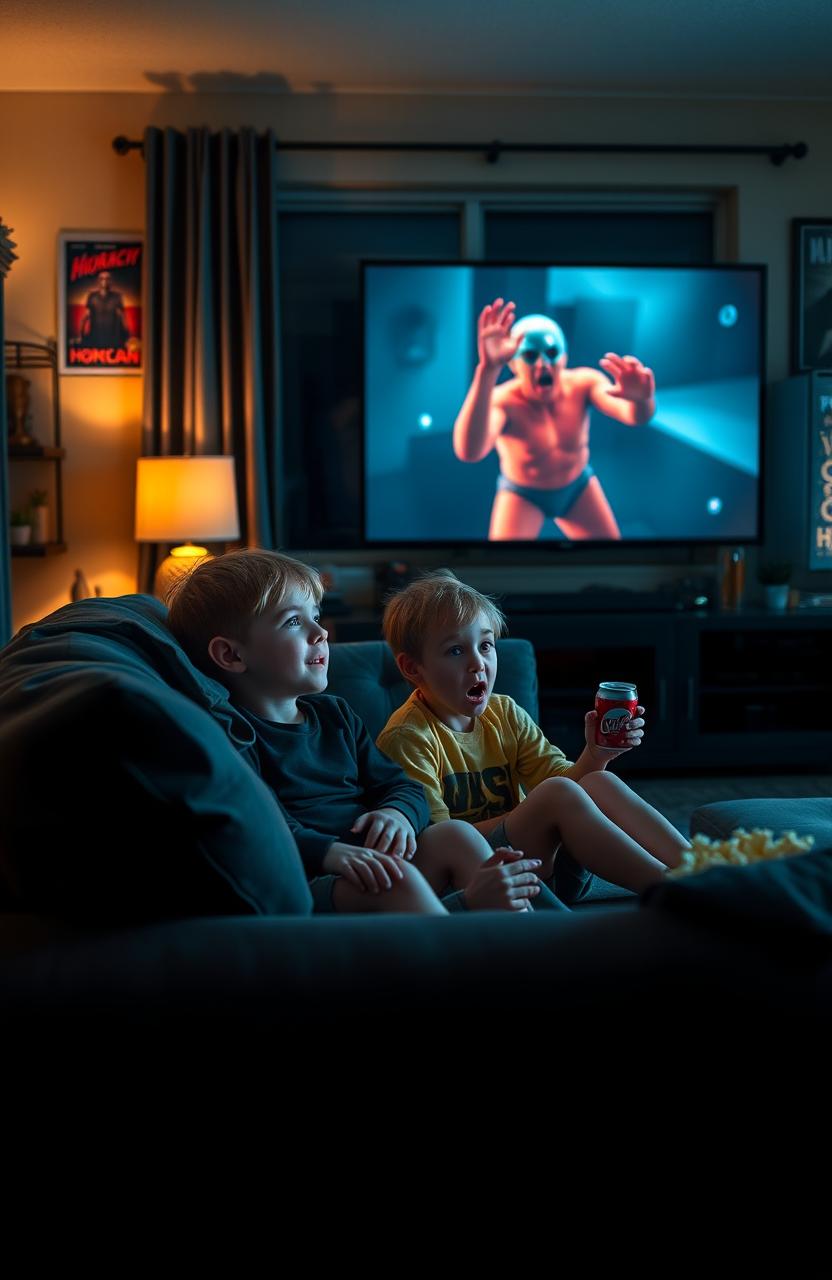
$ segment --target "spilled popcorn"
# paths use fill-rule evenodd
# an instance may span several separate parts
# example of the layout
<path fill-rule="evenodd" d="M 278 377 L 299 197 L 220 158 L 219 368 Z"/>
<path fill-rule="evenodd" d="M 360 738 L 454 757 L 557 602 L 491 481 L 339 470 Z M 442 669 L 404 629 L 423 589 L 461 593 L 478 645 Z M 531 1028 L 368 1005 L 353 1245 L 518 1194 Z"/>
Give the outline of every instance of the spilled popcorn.
<path fill-rule="evenodd" d="M 749 832 L 743 828 L 737 828 L 728 839 L 712 840 L 699 833 L 692 838 L 692 848 L 683 854 L 682 865 L 668 872 L 668 877 L 680 877 L 706 870 L 714 866 L 725 865 L 749 865 L 760 861 L 780 858 L 810 850 L 814 844 L 814 836 L 799 837 L 792 831 L 786 831 L 777 840 L 773 840 L 773 830 L 756 828 Z"/>

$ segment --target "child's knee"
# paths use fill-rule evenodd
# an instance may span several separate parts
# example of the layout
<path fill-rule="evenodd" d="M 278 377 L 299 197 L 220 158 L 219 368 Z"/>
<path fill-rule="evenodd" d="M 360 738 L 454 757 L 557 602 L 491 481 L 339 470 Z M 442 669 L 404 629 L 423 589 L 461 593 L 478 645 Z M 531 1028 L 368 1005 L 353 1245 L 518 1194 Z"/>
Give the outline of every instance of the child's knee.
<path fill-rule="evenodd" d="M 434 897 L 433 891 L 425 878 L 419 870 L 409 862 L 403 861 L 401 865 L 402 877 L 398 879 L 394 879 L 391 889 L 386 891 L 406 900 Z"/>
<path fill-rule="evenodd" d="M 444 852 L 463 849 L 467 851 L 474 850 L 484 852 L 484 856 L 489 856 L 491 851 L 485 838 L 479 830 L 470 823 L 459 819 L 449 819 L 426 829 L 417 839 L 417 847 L 426 844 L 441 848 Z"/>
<path fill-rule="evenodd" d="M 593 797 L 604 793 L 619 792 L 629 789 L 625 783 L 615 775 L 602 770 L 598 770 L 587 774 L 577 784 L 588 794 Z"/>
<path fill-rule="evenodd" d="M 583 780 L 578 782 L 568 778 L 554 777 L 546 780 L 531 794 L 535 795 L 542 790 L 546 805 L 546 811 L 558 826 L 562 816 L 571 812 L 583 812 L 596 806 L 590 788 L 583 788 Z"/>
<path fill-rule="evenodd" d="M 554 803 L 561 803 L 570 799 L 583 799 L 582 784 L 568 778 L 560 777 L 553 777 L 543 781 L 535 791 L 544 793 Z"/>
<path fill-rule="evenodd" d="M 400 868 L 402 874 L 400 879 L 393 881 L 393 888 L 401 887 L 410 889 L 428 884 L 421 872 L 410 862 L 402 860 Z"/>
<path fill-rule="evenodd" d="M 485 850 L 486 854 L 490 854 L 490 849 L 484 836 L 477 828 L 470 823 L 463 820 L 451 819 L 445 825 L 449 830 L 446 838 L 453 842 L 455 846 L 480 851 Z"/>

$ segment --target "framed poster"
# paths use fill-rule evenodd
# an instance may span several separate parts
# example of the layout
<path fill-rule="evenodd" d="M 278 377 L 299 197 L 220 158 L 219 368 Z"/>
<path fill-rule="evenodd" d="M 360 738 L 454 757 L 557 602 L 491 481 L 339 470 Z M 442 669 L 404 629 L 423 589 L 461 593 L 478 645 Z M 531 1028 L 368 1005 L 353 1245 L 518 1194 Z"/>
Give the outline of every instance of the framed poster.
<path fill-rule="evenodd" d="M 792 219 L 792 372 L 797 374 L 814 370 L 832 370 L 832 219 Z"/>
<path fill-rule="evenodd" d="M 143 238 L 139 233 L 119 232 L 60 232 L 58 248 L 58 350 L 59 372 L 63 374 L 140 374 L 142 370 L 142 286 Z"/>
<path fill-rule="evenodd" d="M 809 493 L 810 504 L 808 569 L 813 570 L 827 570 L 832 568 L 832 379 L 819 377 L 810 379 L 811 411 L 811 435 Z"/>

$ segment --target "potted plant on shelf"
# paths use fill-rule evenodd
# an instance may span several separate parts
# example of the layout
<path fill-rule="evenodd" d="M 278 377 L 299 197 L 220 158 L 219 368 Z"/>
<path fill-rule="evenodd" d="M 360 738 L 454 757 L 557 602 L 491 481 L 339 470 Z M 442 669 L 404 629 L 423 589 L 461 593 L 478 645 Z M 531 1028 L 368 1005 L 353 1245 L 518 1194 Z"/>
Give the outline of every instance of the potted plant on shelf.
<path fill-rule="evenodd" d="M 10 520 L 10 542 L 12 546 L 23 546 L 29 544 L 32 533 L 29 512 L 22 510 L 11 511 Z"/>
<path fill-rule="evenodd" d="M 765 604 L 767 609 L 775 611 L 784 611 L 788 605 L 789 591 L 789 586 L 792 570 L 791 564 L 784 562 L 765 562 L 760 565 L 758 572 L 758 578 L 764 589 Z"/>
<path fill-rule="evenodd" d="M 37 544 L 45 544 L 48 540 L 48 525 L 49 521 L 48 500 L 48 494 L 46 490 L 37 489 L 30 492 L 29 500 L 30 521 L 32 530 L 32 541 Z"/>

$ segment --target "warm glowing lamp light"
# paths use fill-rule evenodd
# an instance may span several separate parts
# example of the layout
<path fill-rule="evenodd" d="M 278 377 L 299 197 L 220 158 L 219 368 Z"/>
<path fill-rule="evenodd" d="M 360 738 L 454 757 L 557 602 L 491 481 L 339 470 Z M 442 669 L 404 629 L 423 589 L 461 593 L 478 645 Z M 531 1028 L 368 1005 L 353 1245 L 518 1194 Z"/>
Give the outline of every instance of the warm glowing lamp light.
<path fill-rule="evenodd" d="M 205 547 L 195 542 L 236 540 L 240 534 L 233 456 L 169 456 L 138 459 L 137 471 L 135 538 L 139 542 L 178 543 L 158 568 L 154 582 L 154 594 L 163 600 L 175 581 L 209 553 Z"/>

